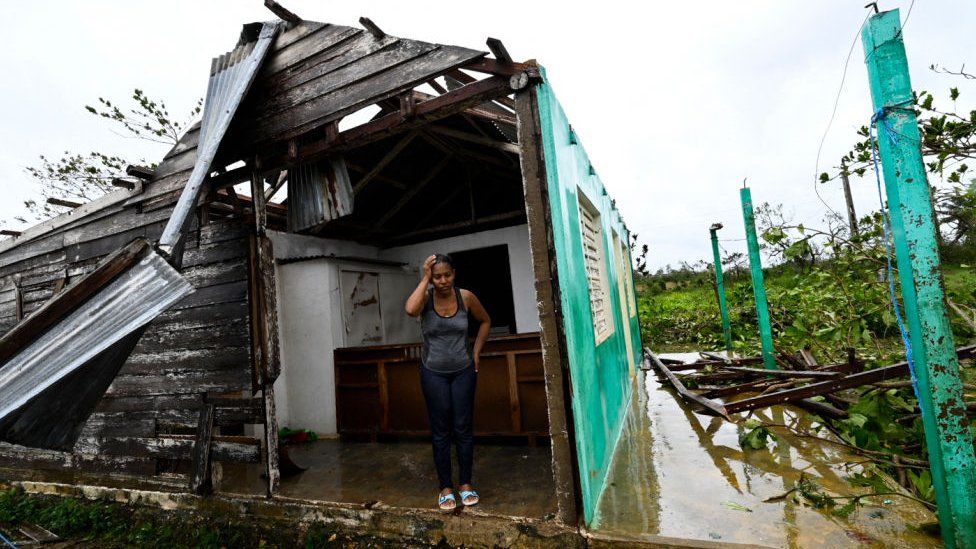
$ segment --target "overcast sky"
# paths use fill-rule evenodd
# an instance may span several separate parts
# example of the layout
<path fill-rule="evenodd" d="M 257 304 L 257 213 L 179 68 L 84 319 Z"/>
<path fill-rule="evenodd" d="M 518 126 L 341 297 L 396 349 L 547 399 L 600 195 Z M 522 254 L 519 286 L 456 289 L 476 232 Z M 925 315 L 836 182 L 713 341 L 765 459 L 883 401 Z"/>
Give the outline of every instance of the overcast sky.
<path fill-rule="evenodd" d="M 745 249 L 738 189 L 746 176 L 756 202 L 782 203 L 798 220 L 814 225 L 826 211 L 813 191 L 817 148 L 833 107 L 848 52 L 866 13 L 862 1 L 539 2 L 495 0 L 489 3 L 282 0 L 283 4 L 305 19 L 352 25 L 364 14 L 392 35 L 483 49 L 486 36 L 501 38 L 517 60 L 535 58 L 544 66 L 559 99 L 627 223 L 651 249 L 651 267 L 710 258 L 707 227 L 716 220 L 725 223 L 723 248 L 732 252 Z M 42 154 L 56 158 L 62 153 L 97 151 L 156 162 L 167 148 L 120 137 L 82 107 L 102 97 L 124 101 L 136 86 L 165 101 L 173 114 L 187 112 L 205 90 L 211 57 L 233 48 L 243 23 L 274 18 L 258 0 L 210 1 L 2 1 L 6 24 L 0 59 L 0 184 L 4 190 L 0 218 L 8 220 L 22 211 L 22 202 L 38 192 L 23 170 Z M 962 86 L 961 106 L 972 106 L 976 87 L 927 69 L 932 62 L 958 69 L 976 49 L 976 2 L 917 0 L 904 33 L 915 89 L 937 90 L 936 101 L 947 104 L 947 87 Z M 860 42 L 855 47 L 834 123 L 823 150 L 820 171 L 830 167 L 856 139 L 855 130 L 870 119 L 871 106 Z M 855 201 L 860 214 L 878 207 L 872 179 L 854 180 Z M 839 184 L 821 185 L 821 194 L 839 212 L 844 206 Z M 882 1 L 881 9 L 901 8 L 904 19 L 909 1 Z"/>

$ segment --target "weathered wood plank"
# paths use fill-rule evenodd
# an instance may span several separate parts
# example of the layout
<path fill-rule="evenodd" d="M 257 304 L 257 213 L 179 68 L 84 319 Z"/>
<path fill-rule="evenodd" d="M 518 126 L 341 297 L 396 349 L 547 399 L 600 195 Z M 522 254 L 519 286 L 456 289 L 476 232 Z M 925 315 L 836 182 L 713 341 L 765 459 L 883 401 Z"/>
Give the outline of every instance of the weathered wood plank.
<path fill-rule="evenodd" d="M 196 394 L 203 392 L 237 392 L 250 389 L 250 369 L 244 364 L 240 369 L 216 370 L 212 369 L 151 375 L 120 375 L 114 380 L 107 393 L 116 396 Z"/>
<path fill-rule="evenodd" d="M 143 193 L 132 197 L 125 202 L 127 206 L 140 203 L 144 203 L 157 197 L 182 190 L 186 183 L 192 171 L 192 168 L 177 172 L 169 173 L 145 185 Z"/>
<path fill-rule="evenodd" d="M 243 244 L 233 243 L 216 243 L 214 244 L 206 244 L 194 249 L 187 249 L 184 257 L 183 268 L 186 268 L 232 260 L 237 260 L 246 256 L 246 249 Z"/>
<path fill-rule="evenodd" d="M 197 349 L 180 348 L 152 353 L 134 352 L 121 370 L 119 375 L 142 375 L 146 374 L 176 376 L 203 371 L 216 372 L 227 370 L 235 370 L 245 368 L 248 360 L 247 338 L 243 334 L 236 341 L 232 341 L 226 346 Z"/>
<path fill-rule="evenodd" d="M 197 148 L 193 147 L 177 153 L 167 158 L 159 164 L 155 172 L 153 180 L 160 180 L 174 174 L 192 169 L 197 160 Z"/>
<path fill-rule="evenodd" d="M 187 281 L 197 288 L 205 286 L 238 281 L 246 281 L 247 277 L 247 271 L 246 260 L 242 257 L 241 259 L 229 260 L 215 263 L 196 265 L 190 268 L 186 269 L 181 273 Z"/>
<path fill-rule="evenodd" d="M 308 56 L 292 66 L 274 75 L 261 79 L 255 83 L 255 92 L 259 94 L 269 92 L 273 90 L 287 90 L 329 73 L 341 67 L 345 66 L 373 53 L 388 47 L 397 42 L 397 38 L 389 36 L 379 40 L 366 33 L 360 31 L 337 43 L 333 46 Z"/>
<path fill-rule="evenodd" d="M 185 328 L 192 328 L 210 326 L 222 322 L 248 318 L 248 304 L 244 301 L 222 303 L 210 306 L 175 310 L 167 310 L 160 314 L 150 325 L 150 329 L 170 328 L 174 326 L 179 326 Z"/>
<path fill-rule="evenodd" d="M 246 283 L 239 281 L 235 281 L 226 283 L 202 287 L 173 305 L 169 310 L 177 310 L 212 305 L 222 303 L 240 301 L 246 300 L 247 294 L 247 288 Z"/>
<path fill-rule="evenodd" d="M 315 53 L 332 47 L 343 40 L 362 32 L 358 29 L 337 25 L 324 25 L 316 29 L 270 53 L 263 66 L 257 80 L 259 82 L 264 78 L 269 77 L 309 57 Z"/>
<path fill-rule="evenodd" d="M 178 459 L 190 459 L 194 443 L 192 436 L 169 435 L 161 437 L 112 437 L 100 439 L 90 439 L 86 445 L 86 453 L 93 453 L 124 456 Z M 215 437 L 211 447 L 211 458 L 218 461 L 227 461 L 249 463 L 256 463 L 260 461 L 260 442 L 256 439 L 247 440 L 247 437 L 234 437 L 233 441 L 221 440 L 222 437 Z"/>
<path fill-rule="evenodd" d="M 272 52 L 284 49 L 287 46 L 302 39 L 317 30 L 329 24 L 309 21 L 303 21 L 293 27 L 282 32 L 277 36 L 272 46 Z"/>
<path fill-rule="evenodd" d="M 23 468 L 25 465 L 35 469 L 83 471 L 150 475 L 155 473 L 155 460 L 144 458 L 136 458 L 121 456 L 106 456 L 35 449 L 6 443 L 0 443 L 0 467 L 8 467 Z"/>
<path fill-rule="evenodd" d="M 325 96 L 345 87 L 353 86 L 378 74 L 411 60 L 417 59 L 434 50 L 436 46 L 427 43 L 410 41 L 400 41 L 385 49 L 356 60 L 329 73 L 325 73 L 291 89 L 278 89 L 276 93 L 269 93 L 257 106 L 256 112 L 260 121 L 301 105 L 306 102 Z"/>
<path fill-rule="evenodd" d="M 301 134 L 315 126 L 338 118 L 361 107 L 396 95 L 424 82 L 437 75 L 460 66 L 484 53 L 444 46 L 408 59 L 393 57 L 378 58 L 394 65 L 387 65 L 381 62 L 378 66 L 370 65 L 357 66 L 344 71 L 350 75 L 358 75 L 358 79 L 323 95 L 314 96 L 314 86 L 299 95 L 305 99 L 300 103 L 269 117 L 258 120 L 243 128 L 244 133 L 259 141 L 275 138 L 286 138 Z"/>
<path fill-rule="evenodd" d="M 193 442 L 191 458 L 192 466 L 192 471 L 190 479 L 190 490 L 194 493 L 202 495 L 209 493 L 212 489 L 211 448 L 214 424 L 215 408 L 213 404 L 204 403 L 200 411 L 196 436 Z"/>

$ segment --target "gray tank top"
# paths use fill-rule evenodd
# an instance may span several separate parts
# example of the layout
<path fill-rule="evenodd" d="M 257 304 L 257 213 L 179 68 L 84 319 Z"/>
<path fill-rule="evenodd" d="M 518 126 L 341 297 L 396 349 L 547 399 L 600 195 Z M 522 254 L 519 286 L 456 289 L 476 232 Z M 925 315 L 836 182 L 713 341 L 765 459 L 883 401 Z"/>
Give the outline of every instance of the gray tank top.
<path fill-rule="evenodd" d="M 427 301 L 421 317 L 422 347 L 422 365 L 432 371 L 443 373 L 458 372 L 473 363 L 468 345 L 468 315 L 459 289 L 455 287 L 455 294 L 458 308 L 453 316 L 445 317 L 437 313 L 434 304 L 433 289 L 429 289 Z"/>

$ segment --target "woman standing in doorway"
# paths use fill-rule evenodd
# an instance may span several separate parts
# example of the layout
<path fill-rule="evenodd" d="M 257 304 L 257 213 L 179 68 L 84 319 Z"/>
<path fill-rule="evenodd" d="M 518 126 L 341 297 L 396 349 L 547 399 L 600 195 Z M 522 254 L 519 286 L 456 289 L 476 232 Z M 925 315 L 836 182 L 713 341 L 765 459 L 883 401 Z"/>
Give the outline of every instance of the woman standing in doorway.
<path fill-rule="evenodd" d="M 453 435 L 458 455 L 460 502 L 467 506 L 479 503 L 479 496 L 471 484 L 473 456 L 473 407 L 480 352 L 487 338 L 491 325 L 489 316 L 475 294 L 454 286 L 455 268 L 449 255 L 436 254 L 428 257 L 424 262 L 422 279 L 407 300 L 405 308 L 408 315 L 421 318 L 422 351 L 421 384 L 427 407 L 432 436 L 434 461 L 441 489 L 438 500 L 439 508 L 446 511 L 454 510 L 458 504 L 453 488 L 451 466 L 451 440 Z M 469 316 L 480 324 L 472 349 L 468 341 Z"/>

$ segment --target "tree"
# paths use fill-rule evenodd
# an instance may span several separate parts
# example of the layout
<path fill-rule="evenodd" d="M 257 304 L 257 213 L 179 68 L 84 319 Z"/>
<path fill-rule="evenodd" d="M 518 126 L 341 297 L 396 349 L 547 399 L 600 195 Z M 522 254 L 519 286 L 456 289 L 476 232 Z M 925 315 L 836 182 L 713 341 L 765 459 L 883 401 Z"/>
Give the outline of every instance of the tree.
<path fill-rule="evenodd" d="M 933 186 L 933 202 L 942 234 L 951 243 L 976 248 L 976 229 L 974 225 L 974 205 L 976 201 L 976 179 L 965 180 L 969 177 L 968 163 L 976 159 L 976 110 L 957 112 L 956 103 L 960 96 L 960 87 L 951 87 L 948 91 L 948 96 L 953 105 L 951 109 L 943 109 L 936 105 L 934 94 L 924 90 L 914 94 L 914 108 L 918 119 L 921 138 L 920 147 L 929 172 L 943 179 L 950 186 L 940 189 Z M 860 176 L 873 169 L 869 126 L 862 126 L 857 133 L 862 138 L 842 158 L 834 174 L 823 172 L 818 178 L 823 183 L 841 177 L 845 169 L 848 174 Z M 964 66 L 958 71 L 953 71 L 931 64 L 930 69 L 937 73 L 953 75 L 966 83 L 976 80 L 976 76 L 965 72 Z"/>
<path fill-rule="evenodd" d="M 86 154 L 65 151 L 59 159 L 53 160 L 44 155 L 40 155 L 38 165 L 25 167 L 26 171 L 39 185 L 43 201 L 25 200 L 26 215 L 14 217 L 21 223 L 35 222 L 58 215 L 64 207 L 51 204 L 47 200 L 52 198 L 75 202 L 88 202 L 112 190 L 112 179 L 123 176 L 127 165 L 134 163 L 121 156 L 92 151 Z M 86 105 L 85 109 L 92 114 L 112 122 L 111 126 L 123 136 L 171 146 L 175 145 L 194 119 L 199 115 L 202 109 L 202 99 L 198 101 L 182 122 L 171 118 L 164 101 L 152 99 L 139 89 L 135 89 L 131 97 L 133 105 L 121 106 L 99 96 L 97 106 Z"/>

